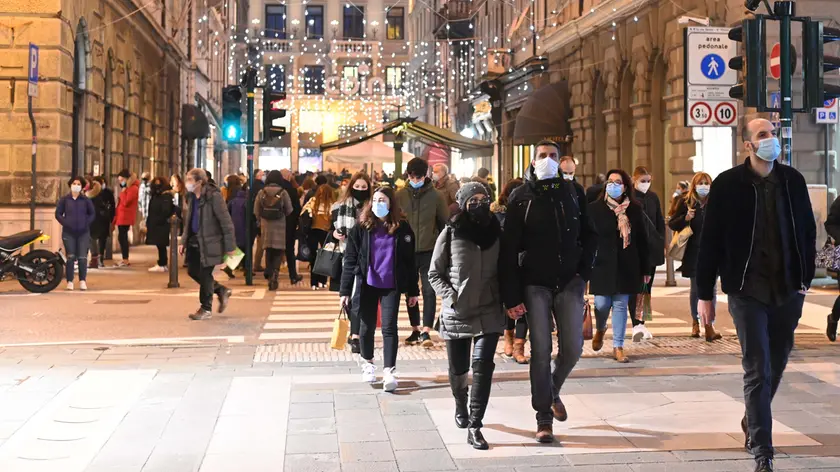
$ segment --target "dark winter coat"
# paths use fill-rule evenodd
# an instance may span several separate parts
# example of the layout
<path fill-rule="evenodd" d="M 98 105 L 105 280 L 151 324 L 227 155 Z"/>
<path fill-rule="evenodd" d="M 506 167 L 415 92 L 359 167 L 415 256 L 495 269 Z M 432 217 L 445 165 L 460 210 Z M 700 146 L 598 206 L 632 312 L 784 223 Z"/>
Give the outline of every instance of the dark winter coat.
<path fill-rule="evenodd" d="M 590 283 L 590 293 L 594 295 L 603 295 L 632 294 L 641 292 L 644 275 L 648 275 L 645 265 L 648 260 L 648 244 L 644 228 L 644 219 L 641 206 L 632 203 L 626 211 L 631 226 L 630 243 L 627 248 L 623 248 L 623 242 L 618 227 L 617 215 L 609 208 L 605 200 L 600 199 L 590 204 L 590 214 L 597 232 L 597 253 Z"/>
<path fill-rule="evenodd" d="M 90 199 L 87 198 L 84 193 L 80 193 L 75 199 L 72 194 L 68 193 L 60 199 L 57 205 L 55 213 L 55 218 L 63 226 L 63 232 L 67 232 L 75 236 L 83 235 L 89 232 L 91 224 L 94 222 L 96 216 L 94 206 Z"/>
<path fill-rule="evenodd" d="M 756 214 L 757 189 L 753 181 L 753 172 L 748 165 L 749 157 L 746 162 L 722 173 L 713 181 L 708 199 L 696 275 L 700 300 L 711 300 L 714 294 L 716 278 L 720 275 L 722 290 L 728 294 L 738 294 L 743 290 L 753 249 Z M 776 162 L 773 169 L 779 182 L 782 205 L 777 205 L 782 241 L 793 241 L 797 251 L 786 251 L 784 259 L 787 276 L 803 291 L 810 287 L 815 271 L 816 245 L 816 225 L 805 179 L 797 170 L 789 166 Z"/>
<path fill-rule="evenodd" d="M 198 204 L 199 218 L 199 230 L 196 238 L 200 251 L 200 261 L 202 267 L 209 267 L 222 264 L 224 254 L 236 250 L 235 237 L 235 231 L 232 220 L 220 191 L 216 185 L 211 183 L 204 183 L 201 192 L 201 197 Z M 184 229 L 181 240 L 181 245 L 187 246 L 189 242 L 192 202 L 196 197 L 194 193 L 189 193 L 185 202 L 184 219 Z"/>
<path fill-rule="evenodd" d="M 148 216 L 146 222 L 147 233 L 146 234 L 146 244 L 168 246 L 170 241 L 170 218 L 176 213 L 176 208 L 173 203 L 174 193 L 170 191 L 167 191 L 151 196 L 148 207 Z"/>
<path fill-rule="evenodd" d="M 415 236 L 409 224 L 403 219 L 395 233 L 395 256 L 394 260 L 396 265 L 394 272 L 398 291 L 412 297 L 420 295 L 418 283 L 419 277 L 415 261 Z M 370 231 L 358 225 L 351 229 L 346 240 L 346 249 L 344 255 L 340 289 L 340 296 L 352 296 L 354 282 L 357 276 L 366 279 L 370 257 Z"/>
<path fill-rule="evenodd" d="M 230 215 L 234 225 L 236 243 L 238 247 L 246 247 L 246 239 L 247 193 L 244 189 L 240 189 L 234 197 L 228 200 L 227 204 Z"/>
<path fill-rule="evenodd" d="M 645 231 L 648 245 L 648 259 L 646 266 L 649 273 L 652 274 L 656 267 L 664 264 L 665 260 L 664 252 L 665 244 L 665 223 L 660 200 L 658 196 L 650 189 L 646 194 L 634 189 L 634 195 L 637 201 L 642 205 Z"/>
<path fill-rule="evenodd" d="M 503 333 L 506 327 L 506 318 L 503 310 L 499 287 L 499 260 L 500 244 L 499 239 L 490 247 L 483 251 L 475 242 L 456 234 L 452 226 L 447 226 L 437 239 L 428 276 L 430 283 L 437 295 L 443 299 L 440 314 L 440 335 L 443 340 L 470 338 L 484 334 Z"/>
<path fill-rule="evenodd" d="M 425 183 L 420 189 L 415 189 L 408 185 L 397 192 L 396 197 L 402 210 L 406 215 L 407 220 L 416 236 L 416 252 L 428 252 L 434 249 L 437 237 L 441 230 L 445 227 L 450 215 L 444 196 L 435 189 L 432 180 L 427 178 Z"/>
<path fill-rule="evenodd" d="M 547 181 L 537 181 L 531 165 L 526 171 L 523 184 L 515 189 L 509 197 L 502 238 L 501 265 L 501 286 L 504 304 L 509 308 L 523 303 L 525 286 L 532 285 L 562 290 L 577 274 L 585 280 L 590 279 L 597 240 L 585 196 L 572 182 L 558 178 Z"/>
<path fill-rule="evenodd" d="M 107 188 L 103 189 L 99 182 L 94 181 L 91 188 L 86 194 L 93 204 L 96 216 L 94 221 L 90 228 L 90 233 L 92 238 L 98 238 L 107 237 L 110 232 L 111 224 L 114 218 L 116 204 L 113 192 Z"/>
<path fill-rule="evenodd" d="M 668 224 L 671 229 L 676 233 L 683 230 L 686 226 L 690 226 L 693 234 L 689 239 L 686 245 L 685 252 L 682 261 L 682 276 L 686 278 L 691 278 L 695 277 L 698 258 L 700 250 L 700 241 L 704 224 L 704 220 L 706 212 L 705 206 L 698 203 L 694 203 L 695 215 L 688 223 L 686 220 L 688 209 L 686 199 L 682 198 L 678 202 L 675 214 L 670 219 Z"/>
<path fill-rule="evenodd" d="M 834 240 L 836 244 L 840 244 L 840 196 L 838 196 L 832 204 L 829 211 L 825 224 L 825 228 L 829 236 Z"/>

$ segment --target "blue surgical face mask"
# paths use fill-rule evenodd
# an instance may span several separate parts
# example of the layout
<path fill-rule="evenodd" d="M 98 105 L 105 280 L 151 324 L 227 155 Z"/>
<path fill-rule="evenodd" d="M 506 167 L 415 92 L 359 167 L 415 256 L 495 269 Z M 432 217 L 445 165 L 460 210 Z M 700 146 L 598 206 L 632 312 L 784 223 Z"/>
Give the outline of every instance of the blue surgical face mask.
<path fill-rule="evenodd" d="M 710 185 L 697 185 L 696 187 L 696 191 L 698 195 L 702 197 L 706 197 L 709 194 L 710 190 Z"/>
<path fill-rule="evenodd" d="M 613 199 L 618 199 L 622 195 L 624 190 L 623 185 L 614 183 L 608 183 L 606 187 L 606 191 L 607 195 Z"/>
<path fill-rule="evenodd" d="M 378 202 L 373 202 L 372 206 L 372 210 L 374 215 L 381 219 L 386 217 L 390 213 L 389 203 L 381 201 L 376 201 Z"/>
<path fill-rule="evenodd" d="M 771 162 L 776 160 L 781 153 L 781 146 L 777 137 L 770 137 L 759 141 L 757 147 L 754 142 L 753 146 L 755 149 L 755 154 L 764 161 Z"/>
<path fill-rule="evenodd" d="M 415 182 L 411 180 L 409 180 L 409 184 L 412 188 L 416 189 L 420 189 L 425 184 L 425 180 L 422 180 L 418 182 Z"/>

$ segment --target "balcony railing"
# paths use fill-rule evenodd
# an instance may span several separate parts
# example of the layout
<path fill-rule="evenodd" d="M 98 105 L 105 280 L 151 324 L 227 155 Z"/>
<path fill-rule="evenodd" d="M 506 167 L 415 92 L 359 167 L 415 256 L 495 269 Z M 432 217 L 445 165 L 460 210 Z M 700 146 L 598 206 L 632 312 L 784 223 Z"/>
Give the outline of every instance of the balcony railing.
<path fill-rule="evenodd" d="M 349 54 L 347 55 L 357 54 L 368 55 L 372 53 L 374 49 L 374 42 L 366 41 L 333 41 L 330 45 L 330 53 Z"/>
<path fill-rule="evenodd" d="M 266 52 L 279 53 L 290 53 L 294 51 L 294 40 L 282 39 L 266 39 L 263 44 Z"/>

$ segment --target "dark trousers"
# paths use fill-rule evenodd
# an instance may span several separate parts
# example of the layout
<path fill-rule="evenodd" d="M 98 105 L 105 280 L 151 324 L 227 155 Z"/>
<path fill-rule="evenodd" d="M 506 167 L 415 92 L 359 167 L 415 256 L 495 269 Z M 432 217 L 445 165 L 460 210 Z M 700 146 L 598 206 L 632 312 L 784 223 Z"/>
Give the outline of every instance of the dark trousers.
<path fill-rule="evenodd" d="M 744 393 L 748 428 L 752 444 L 752 453 L 757 457 L 773 457 L 771 403 L 781 381 L 794 341 L 794 333 L 802 313 L 804 295 L 796 294 L 781 306 L 768 306 L 750 297 L 730 295 L 728 301 L 729 310 L 736 328 L 742 351 L 742 364 L 744 371 Z"/>
<path fill-rule="evenodd" d="M 292 280 L 296 279 L 298 275 L 296 266 L 295 249 L 298 219 L 287 217 L 286 226 L 286 248 L 287 262 L 290 279 Z"/>
<path fill-rule="evenodd" d="M 361 292 L 359 308 L 360 326 L 360 349 L 362 358 L 369 361 L 373 360 L 375 330 L 376 330 L 378 308 L 381 307 L 381 327 L 384 348 L 383 357 L 385 368 L 395 367 L 398 347 L 398 329 L 397 324 L 400 295 L 396 289 L 382 289 L 370 286 L 366 283 L 362 283 L 358 288 Z"/>
<path fill-rule="evenodd" d="M 168 264 L 168 245 L 158 244 L 156 245 L 158 253 L 158 260 L 157 265 L 161 267 L 166 267 Z"/>
<path fill-rule="evenodd" d="M 189 246 L 186 252 L 186 258 L 188 269 L 188 274 L 195 282 L 199 284 L 199 297 L 201 308 L 208 311 L 212 311 L 213 295 L 222 293 L 227 288 L 216 282 L 213 276 L 214 266 L 202 267 L 200 257 L 200 251 L 198 247 Z"/>
<path fill-rule="evenodd" d="M 92 257 L 99 257 L 100 261 L 104 260 L 105 256 L 107 240 L 109 235 L 105 234 L 98 237 L 91 237 L 90 251 Z"/>
<path fill-rule="evenodd" d="M 532 406 L 536 413 L 536 418 L 539 425 L 553 424 L 552 403 L 559 399 L 560 389 L 580 358 L 583 346 L 583 336 L 584 292 L 586 284 L 580 277 L 575 277 L 560 291 L 538 286 L 529 285 L 525 287 L 525 302 L 530 330 L 531 351 L 530 372 Z M 558 329 L 558 355 L 552 360 L 551 356 L 553 339 L 552 328 L 553 323 Z"/>
<path fill-rule="evenodd" d="M 468 372 L 473 361 L 483 361 L 492 362 L 494 357 L 499 337 L 499 334 L 487 334 L 470 338 L 447 340 L 445 341 L 450 372 L 455 375 L 461 375 Z"/>
<path fill-rule="evenodd" d="M 507 320 L 507 330 L 515 330 L 515 338 L 518 339 L 525 340 L 527 337 L 528 328 L 527 317 L 523 316 L 518 319 L 519 320 L 514 320 L 508 317 Z"/>
<path fill-rule="evenodd" d="M 432 251 L 426 252 L 418 252 L 414 255 L 422 286 L 423 312 L 422 326 L 432 328 L 434 324 L 436 311 L 436 294 L 429 281 L 428 274 L 430 268 L 432 256 Z M 421 325 L 419 304 L 412 307 L 407 305 L 407 311 L 409 316 L 409 320 L 412 327 L 417 327 Z"/>
<path fill-rule="evenodd" d="M 834 303 L 831 313 L 831 317 L 833 321 L 837 322 L 840 321 L 840 296 L 838 296 Z"/>
<path fill-rule="evenodd" d="M 311 229 L 307 239 L 307 244 L 310 250 L 311 258 L 310 262 L 314 265 L 315 258 L 317 257 L 317 250 L 321 247 L 323 247 L 327 236 L 327 231 L 316 229 Z M 326 285 L 328 277 L 310 272 L 310 283 L 312 287 L 320 283 Z"/>
<path fill-rule="evenodd" d="M 129 243 L 128 234 L 130 227 L 129 225 L 118 225 L 118 241 L 120 246 L 122 258 L 124 260 L 129 260 Z"/>
<path fill-rule="evenodd" d="M 637 320 L 636 315 L 637 293 L 632 293 L 628 302 L 629 315 L 631 319 L 632 326 L 634 327 L 640 324 L 644 324 L 644 320 Z M 656 269 L 655 266 L 649 273 L 644 275 L 650 275 L 651 279 L 649 284 L 640 284 L 640 289 L 639 293 L 644 292 L 649 294 L 652 293 L 652 287 L 654 280 Z"/>
<path fill-rule="evenodd" d="M 350 334 L 357 336 L 360 334 L 360 318 L 359 314 L 360 306 L 360 298 L 361 288 L 363 281 L 361 277 L 356 277 L 350 302 L 350 306 L 348 315 L 351 323 Z"/>
<path fill-rule="evenodd" d="M 265 275 L 268 280 L 273 275 L 279 271 L 283 258 L 285 252 L 283 249 L 273 248 L 265 248 L 265 256 L 266 260 Z"/>

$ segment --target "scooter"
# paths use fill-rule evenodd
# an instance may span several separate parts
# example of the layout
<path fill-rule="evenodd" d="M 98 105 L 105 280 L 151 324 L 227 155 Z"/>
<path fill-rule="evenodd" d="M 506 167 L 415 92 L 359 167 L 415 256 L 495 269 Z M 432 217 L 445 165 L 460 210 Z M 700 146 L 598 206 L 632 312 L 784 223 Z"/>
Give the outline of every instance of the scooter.
<path fill-rule="evenodd" d="M 0 236 L 0 281 L 11 279 L 16 279 L 27 291 L 35 293 L 48 293 L 57 287 L 61 282 L 63 275 L 66 258 L 62 252 L 54 252 L 42 249 L 33 249 L 21 256 L 21 250 L 25 247 L 43 241 L 49 240 L 50 236 L 46 235 L 40 230 L 32 230 L 18 233 L 8 236 Z"/>

